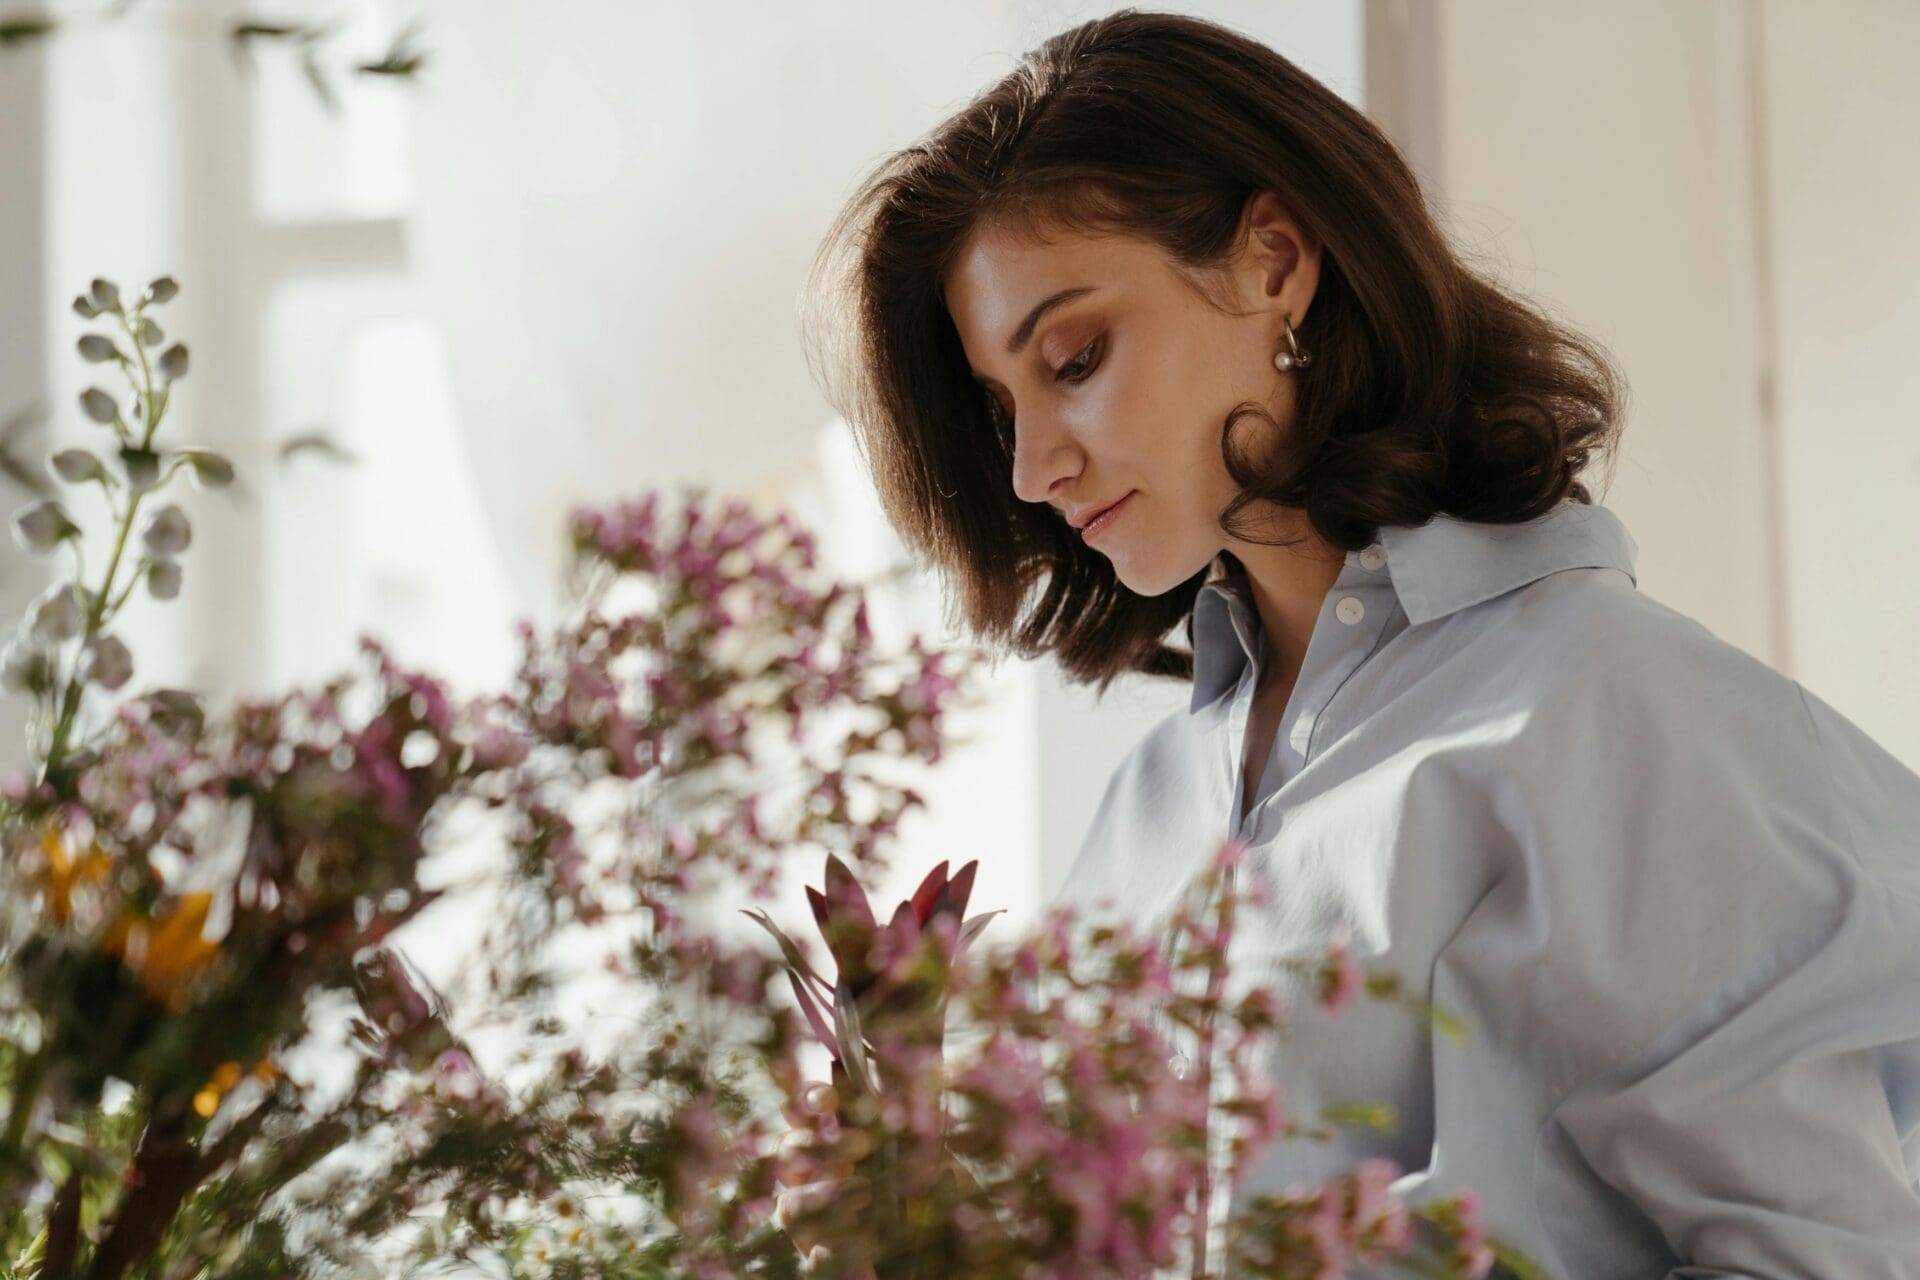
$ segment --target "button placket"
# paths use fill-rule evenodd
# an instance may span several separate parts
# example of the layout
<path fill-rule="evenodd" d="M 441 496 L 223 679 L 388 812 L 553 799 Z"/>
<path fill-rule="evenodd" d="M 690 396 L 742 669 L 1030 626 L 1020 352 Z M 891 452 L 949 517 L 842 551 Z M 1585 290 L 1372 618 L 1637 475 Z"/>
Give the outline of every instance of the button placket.
<path fill-rule="evenodd" d="M 1287 744 L 1300 758 L 1303 766 L 1310 753 L 1314 732 L 1325 709 L 1345 681 L 1374 648 L 1389 612 L 1382 595 L 1390 589 L 1385 581 L 1358 578 L 1351 568 L 1336 583 L 1332 592 L 1334 618 L 1341 624 L 1341 645 L 1330 668 L 1316 675 L 1314 685 L 1315 694 L 1287 728 Z M 1364 551 L 1355 560 L 1364 560 Z"/>

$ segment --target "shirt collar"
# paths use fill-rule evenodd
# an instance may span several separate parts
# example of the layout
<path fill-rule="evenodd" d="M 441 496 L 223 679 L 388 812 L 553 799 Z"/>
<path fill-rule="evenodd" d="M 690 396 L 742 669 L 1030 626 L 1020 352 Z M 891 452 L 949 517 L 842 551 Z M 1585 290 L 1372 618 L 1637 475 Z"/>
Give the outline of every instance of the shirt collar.
<path fill-rule="evenodd" d="M 1605 506 L 1567 501 L 1535 520 L 1514 524 L 1476 522 L 1441 514 L 1418 526 L 1380 525 L 1378 546 L 1385 554 L 1384 569 L 1410 625 L 1420 625 L 1501 595 L 1561 570 L 1584 567 L 1617 568 L 1637 585 L 1637 544 L 1618 516 Z M 1258 619 L 1243 566 L 1224 551 L 1214 558 L 1195 604 L 1192 637 L 1195 661 L 1190 711 L 1198 711 L 1232 687 L 1260 644 Z M 1349 554 L 1342 578 L 1362 572 L 1356 552 Z"/>

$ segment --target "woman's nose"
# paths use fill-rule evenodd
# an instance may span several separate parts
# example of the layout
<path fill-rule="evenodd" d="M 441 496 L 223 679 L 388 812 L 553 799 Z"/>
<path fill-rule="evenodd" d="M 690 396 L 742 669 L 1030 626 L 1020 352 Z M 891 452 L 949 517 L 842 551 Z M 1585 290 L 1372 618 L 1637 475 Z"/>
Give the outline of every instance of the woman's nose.
<path fill-rule="evenodd" d="M 1069 435 L 1055 428 L 1043 424 L 1031 427 L 1016 426 L 1013 477 L 1013 487 L 1017 497 L 1026 502 L 1038 504 L 1049 502 L 1057 482 L 1075 473 L 1077 452 Z"/>

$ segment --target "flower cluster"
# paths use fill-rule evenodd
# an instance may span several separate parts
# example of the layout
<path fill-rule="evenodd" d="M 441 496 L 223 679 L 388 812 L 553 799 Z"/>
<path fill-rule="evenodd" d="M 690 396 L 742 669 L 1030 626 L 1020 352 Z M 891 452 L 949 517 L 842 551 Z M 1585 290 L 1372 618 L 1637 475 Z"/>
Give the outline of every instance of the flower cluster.
<path fill-rule="evenodd" d="M 39 500 L 14 525 L 29 551 L 73 553 L 73 575 L 38 598 L 0 665 L 7 687 L 32 699 L 31 770 L 0 780 L 0 1269 L 48 1280 L 170 1275 L 379 1276 L 461 1261 L 512 1274 L 635 1276 L 1131 1276 L 1228 1260 L 1209 1240 L 1225 1186 L 1272 1142 L 1322 1133 L 1314 1118 L 1289 1116 L 1258 1056 L 1286 1024 L 1272 992 L 1227 993 L 1237 913 L 1265 892 L 1231 842 L 1196 880 L 1161 941 L 1059 909 L 1027 936 L 987 946 L 973 863 L 936 866 L 883 921 L 862 890 L 921 797 L 901 768 L 940 762 L 951 711 L 974 696 L 972 659 L 911 641 L 893 653 L 876 646 L 860 587 L 820 579 L 811 536 L 791 520 L 695 492 L 575 510 L 567 525 L 576 608 L 551 628 L 520 624 L 521 657 L 506 689 L 466 699 L 363 638 L 356 667 L 315 688 L 211 706 L 187 689 L 130 689 L 134 658 L 111 627 L 138 583 L 157 601 L 177 595 L 192 525 L 175 503 L 140 513 L 183 470 L 210 488 L 232 479 L 224 458 L 155 439 L 188 358 L 148 313 L 178 292 L 165 276 L 130 303 L 101 279 L 74 306 L 120 330 L 83 336 L 79 354 L 128 375 L 129 405 L 90 387 L 80 406 L 115 442 L 54 457 L 63 481 L 99 491 L 113 547 L 97 581 L 87 579 L 80 525 L 62 500 Z M 1322 1187 L 1256 1201 L 1227 1239 L 1245 1274 L 1334 1276 L 1351 1261 L 1391 1257 L 1443 1276 L 1482 1277 L 1497 1253 L 1471 1200 L 1400 1206 L 1381 1164 Z M 770 899 L 796 859 L 828 869 L 809 899 L 833 975 L 762 906 L 748 909 L 778 945 L 715 928 L 714 904 Z M 1302 964 L 1326 1006 L 1404 997 L 1391 974 L 1362 973 L 1342 946 Z M 470 959 L 437 988 L 410 953 L 459 919 L 472 931 Z M 558 996 L 588 977 L 616 984 L 619 1014 L 563 1018 Z"/>

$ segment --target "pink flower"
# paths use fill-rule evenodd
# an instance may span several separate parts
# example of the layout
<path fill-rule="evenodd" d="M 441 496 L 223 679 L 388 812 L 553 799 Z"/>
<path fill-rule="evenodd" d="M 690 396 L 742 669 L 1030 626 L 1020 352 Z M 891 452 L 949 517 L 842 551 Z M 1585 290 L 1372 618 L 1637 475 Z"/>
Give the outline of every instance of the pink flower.
<path fill-rule="evenodd" d="M 1320 975 L 1321 983 L 1318 998 L 1320 1004 L 1328 1013 L 1337 1013 L 1354 999 L 1361 987 L 1361 974 L 1350 956 L 1351 930 L 1343 921 L 1337 928 Z"/>

